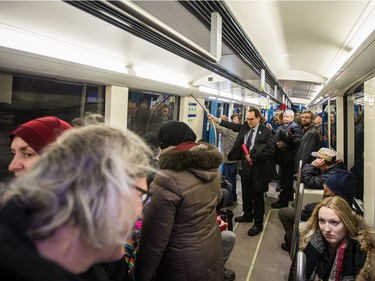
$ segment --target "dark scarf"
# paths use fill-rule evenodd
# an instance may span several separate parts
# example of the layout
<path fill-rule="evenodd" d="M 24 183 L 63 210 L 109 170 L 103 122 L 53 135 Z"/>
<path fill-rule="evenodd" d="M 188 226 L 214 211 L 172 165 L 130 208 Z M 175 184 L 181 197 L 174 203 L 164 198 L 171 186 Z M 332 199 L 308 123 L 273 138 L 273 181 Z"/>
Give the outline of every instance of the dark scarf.
<path fill-rule="evenodd" d="M 363 265 L 366 257 L 364 253 L 359 250 L 359 246 L 357 241 L 347 237 L 339 246 L 334 254 L 330 256 L 328 249 L 329 246 L 319 229 L 313 235 L 308 245 L 304 250 L 307 258 L 306 265 L 306 280 L 313 281 L 337 281 L 342 280 L 349 281 L 354 280 L 360 269 Z"/>

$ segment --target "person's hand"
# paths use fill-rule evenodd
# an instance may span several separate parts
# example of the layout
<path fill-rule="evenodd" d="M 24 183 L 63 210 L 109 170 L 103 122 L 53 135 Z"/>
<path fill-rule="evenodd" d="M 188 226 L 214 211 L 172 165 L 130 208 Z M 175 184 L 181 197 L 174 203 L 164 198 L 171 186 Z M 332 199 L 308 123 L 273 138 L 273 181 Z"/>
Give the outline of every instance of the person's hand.
<path fill-rule="evenodd" d="M 286 146 L 286 143 L 284 141 L 280 141 L 276 143 L 276 145 L 278 148 L 282 148 Z"/>
<path fill-rule="evenodd" d="M 272 126 L 269 122 L 268 124 L 267 122 L 266 127 L 272 130 Z"/>
<path fill-rule="evenodd" d="M 324 165 L 325 164 L 325 160 L 320 158 L 318 158 L 316 159 L 310 164 L 318 168 Z"/>
<path fill-rule="evenodd" d="M 207 118 L 210 120 L 212 120 L 217 123 L 218 122 L 218 118 L 215 117 L 211 114 L 207 114 Z"/>

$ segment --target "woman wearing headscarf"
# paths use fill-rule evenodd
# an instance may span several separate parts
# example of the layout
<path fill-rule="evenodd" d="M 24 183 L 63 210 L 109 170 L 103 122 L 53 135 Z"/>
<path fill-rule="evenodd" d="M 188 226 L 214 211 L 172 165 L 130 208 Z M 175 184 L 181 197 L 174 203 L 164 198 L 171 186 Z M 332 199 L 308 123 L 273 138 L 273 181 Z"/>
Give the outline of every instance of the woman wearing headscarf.
<path fill-rule="evenodd" d="M 60 134 L 72 127 L 66 122 L 54 116 L 46 116 L 29 121 L 21 125 L 16 129 L 12 131 L 8 137 L 10 140 L 10 149 L 13 155 L 13 158 L 9 164 L 8 168 L 9 172 L 14 173 L 14 176 L 18 177 L 22 175 L 36 164 L 39 159 L 43 149 L 49 144 L 55 141 Z M 0 194 L 0 204 L 5 200 L 8 195 L 5 188 L 4 194 Z"/>
<path fill-rule="evenodd" d="M 144 211 L 140 242 L 135 267 L 135 281 L 149 281 L 153 276 L 157 280 L 182 280 L 186 281 L 201 280 L 223 280 L 222 240 L 220 231 L 216 221 L 216 212 L 215 207 L 221 199 L 221 191 L 219 166 L 223 160 L 222 154 L 214 146 L 204 143 L 196 144 L 196 134 L 184 122 L 170 121 L 163 124 L 158 135 L 160 146 L 162 150 L 159 160 L 160 170 L 156 175 L 151 186 L 152 201 L 145 207 Z"/>

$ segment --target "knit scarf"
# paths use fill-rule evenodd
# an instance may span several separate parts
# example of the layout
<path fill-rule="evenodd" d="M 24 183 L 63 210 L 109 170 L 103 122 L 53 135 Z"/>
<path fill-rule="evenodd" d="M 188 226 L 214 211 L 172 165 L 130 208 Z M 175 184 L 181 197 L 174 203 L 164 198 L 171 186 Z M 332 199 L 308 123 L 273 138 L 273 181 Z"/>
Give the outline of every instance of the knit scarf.
<path fill-rule="evenodd" d="M 348 260 L 352 254 L 349 246 L 349 239 L 344 239 L 340 244 L 333 257 L 328 255 L 328 244 L 319 230 L 313 235 L 313 236 L 305 251 L 307 258 L 307 272 L 306 279 L 310 281 L 355 281 L 355 276 L 351 268 L 347 268 L 349 265 L 345 263 L 347 258 Z"/>

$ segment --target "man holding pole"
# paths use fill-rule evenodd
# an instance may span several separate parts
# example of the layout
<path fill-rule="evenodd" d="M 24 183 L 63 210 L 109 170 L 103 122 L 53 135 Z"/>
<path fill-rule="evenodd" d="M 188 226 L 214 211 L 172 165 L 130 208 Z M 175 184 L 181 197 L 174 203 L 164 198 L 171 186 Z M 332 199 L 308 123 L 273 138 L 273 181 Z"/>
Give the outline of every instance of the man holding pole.
<path fill-rule="evenodd" d="M 235 218 L 235 222 L 254 222 L 253 226 L 248 232 L 248 236 L 255 236 L 263 231 L 263 223 L 265 210 L 264 203 L 264 192 L 268 192 L 268 185 L 272 178 L 277 176 L 272 160 L 275 149 L 274 141 L 272 137 L 271 130 L 260 124 L 261 115 L 259 110 L 255 108 L 251 108 L 246 116 L 246 121 L 243 125 L 225 121 L 208 114 L 208 118 L 222 126 L 230 129 L 236 132 L 239 132 L 231 150 L 228 155 L 228 159 L 234 161 L 242 160 L 241 186 L 242 184 L 243 215 Z"/>

